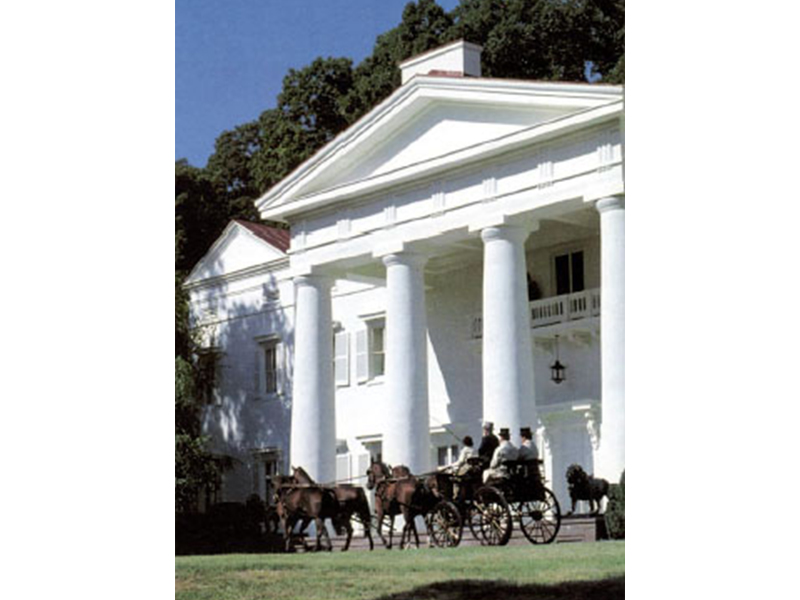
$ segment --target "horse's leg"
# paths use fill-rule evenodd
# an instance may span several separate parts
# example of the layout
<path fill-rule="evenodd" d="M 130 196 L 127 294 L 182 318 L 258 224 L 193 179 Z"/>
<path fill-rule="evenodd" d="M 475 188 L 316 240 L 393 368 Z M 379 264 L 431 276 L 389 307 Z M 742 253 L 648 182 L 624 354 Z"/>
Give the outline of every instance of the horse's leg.
<path fill-rule="evenodd" d="M 365 532 L 365 536 L 369 541 L 370 551 L 374 550 L 374 546 L 373 539 L 371 535 L 371 524 L 369 516 L 369 512 L 367 510 L 366 515 L 366 520 L 362 515 L 362 521 L 364 526 Z"/>
<path fill-rule="evenodd" d="M 390 517 L 389 534 L 389 540 L 388 549 L 392 549 L 392 542 L 393 534 L 395 519 L 395 515 L 391 515 Z"/>
<path fill-rule="evenodd" d="M 345 544 L 342 551 L 347 551 L 351 542 L 352 537 L 353 533 L 353 529 L 351 521 L 351 518 L 346 516 L 344 525 L 346 530 L 346 539 Z"/>
<path fill-rule="evenodd" d="M 415 516 L 412 516 L 410 525 L 414 535 L 416 547 L 418 550 L 420 545 L 419 540 L 418 533 L 416 525 Z M 410 543 L 410 538 L 409 541 Z"/>
<path fill-rule="evenodd" d="M 380 499 L 376 499 L 375 507 L 376 509 L 376 523 L 378 535 L 385 548 L 389 548 L 387 542 L 383 534 L 381 524 L 384 516 L 382 502 Z"/>

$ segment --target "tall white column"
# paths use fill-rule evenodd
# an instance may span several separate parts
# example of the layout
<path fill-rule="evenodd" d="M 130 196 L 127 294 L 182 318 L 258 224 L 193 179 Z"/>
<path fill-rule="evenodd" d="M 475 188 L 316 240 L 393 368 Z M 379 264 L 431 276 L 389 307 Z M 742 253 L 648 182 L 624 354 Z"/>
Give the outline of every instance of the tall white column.
<path fill-rule="evenodd" d="M 414 474 L 426 472 L 430 469 L 430 445 L 427 366 L 427 326 L 424 281 L 424 256 L 403 252 L 382 257 L 387 271 L 386 337 L 385 355 L 386 365 L 387 400 L 383 444 L 383 459 L 393 466 L 403 464 L 408 466 Z"/>
<path fill-rule="evenodd" d="M 596 207 L 600 214 L 601 242 L 601 390 L 602 421 L 596 473 L 612 482 L 618 482 L 625 465 L 625 228 L 624 196 L 614 196 L 598 200 Z"/>
<path fill-rule="evenodd" d="M 333 366 L 333 335 L 331 315 L 331 279 L 316 275 L 295 277 L 295 330 L 294 339 L 295 351 L 292 406 L 290 463 L 294 466 L 302 466 L 317 482 L 330 482 L 335 480 L 336 434 L 335 429 L 335 408 Z"/>
<path fill-rule="evenodd" d="M 509 427 L 515 446 L 520 443 L 519 429 L 522 425 L 537 428 L 534 395 L 533 364 L 524 243 L 529 233 L 524 227 L 504 225 L 483 229 L 481 234 L 484 244 L 483 303 L 483 407 L 484 419 L 494 422 L 496 428 Z"/>

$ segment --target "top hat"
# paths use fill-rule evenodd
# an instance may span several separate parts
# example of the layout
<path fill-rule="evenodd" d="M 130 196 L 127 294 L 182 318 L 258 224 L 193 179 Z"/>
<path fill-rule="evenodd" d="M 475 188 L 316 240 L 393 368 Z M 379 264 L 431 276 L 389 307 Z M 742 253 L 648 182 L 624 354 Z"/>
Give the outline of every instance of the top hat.
<path fill-rule="evenodd" d="M 500 437 L 508 438 L 510 437 L 510 433 L 509 428 L 501 428 L 499 432 Z"/>
<path fill-rule="evenodd" d="M 488 421 L 484 421 L 483 424 L 483 429 L 488 429 L 486 430 L 492 431 L 494 426 L 492 422 Z"/>
<path fill-rule="evenodd" d="M 532 434 L 531 429 L 530 427 L 523 427 L 520 429 L 520 433 L 521 437 L 524 437 L 530 439 L 532 438 Z"/>

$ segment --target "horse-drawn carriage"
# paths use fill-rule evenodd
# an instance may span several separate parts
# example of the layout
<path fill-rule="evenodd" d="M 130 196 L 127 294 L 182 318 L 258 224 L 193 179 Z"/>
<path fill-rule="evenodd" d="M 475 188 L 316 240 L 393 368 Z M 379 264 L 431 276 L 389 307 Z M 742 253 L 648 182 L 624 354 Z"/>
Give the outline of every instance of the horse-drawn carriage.
<path fill-rule="evenodd" d="M 545 544 L 554 541 L 560 527 L 561 517 L 560 507 L 553 492 L 546 487 L 541 470 L 542 460 L 508 461 L 504 463 L 509 475 L 505 478 L 490 479 L 484 485 L 482 481 L 481 458 L 469 459 L 470 469 L 463 475 L 446 472 L 436 473 L 436 485 L 442 496 L 450 500 L 459 509 L 460 521 L 444 522 L 440 517 L 432 525 L 444 531 L 446 535 L 436 535 L 436 539 L 443 539 L 450 542 L 444 545 L 458 545 L 461 535 L 447 534 L 448 530 L 462 528 L 465 523 L 474 537 L 484 545 L 505 545 L 509 541 L 515 520 L 526 538 L 533 544 Z"/>
<path fill-rule="evenodd" d="M 542 460 L 505 462 L 510 477 L 482 482 L 481 459 L 475 458 L 468 461 L 470 468 L 461 474 L 441 471 L 421 479 L 389 473 L 385 465 L 374 463 L 370 466 L 368 489 L 376 488 L 376 529 L 386 545 L 382 529 L 385 525 L 384 514 L 396 515 L 402 512 L 406 522 L 401 539 L 401 548 L 407 536 L 416 535 L 413 519 L 419 514 L 424 517 L 431 544 L 441 547 L 453 547 L 459 545 L 464 527 L 469 527 L 472 535 L 484 545 L 506 545 L 510 539 L 515 519 L 526 538 L 533 544 L 545 544 L 554 541 L 560 527 L 561 517 L 560 507 L 553 492 L 545 486 L 541 471 Z M 390 522 L 388 547 L 391 547 L 392 524 Z"/>

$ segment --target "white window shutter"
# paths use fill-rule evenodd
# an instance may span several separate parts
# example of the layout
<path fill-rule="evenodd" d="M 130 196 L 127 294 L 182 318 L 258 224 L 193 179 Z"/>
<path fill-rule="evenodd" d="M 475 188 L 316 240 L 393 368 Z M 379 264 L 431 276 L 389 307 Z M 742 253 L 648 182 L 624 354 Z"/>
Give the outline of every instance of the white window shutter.
<path fill-rule="evenodd" d="M 344 482 L 350 479 L 350 454 L 341 454 L 336 456 L 336 482 Z"/>
<path fill-rule="evenodd" d="M 285 345 L 282 343 L 277 343 L 275 348 L 276 356 L 276 391 L 278 395 L 282 395 L 284 392 L 285 378 L 284 380 L 285 372 Z"/>
<path fill-rule="evenodd" d="M 349 384 L 349 332 L 342 331 L 335 334 L 334 339 L 334 352 L 335 356 L 334 361 L 335 383 L 340 386 L 345 386 Z"/>
<path fill-rule="evenodd" d="M 369 376 L 368 359 L 368 341 L 367 337 L 368 331 L 365 329 L 356 332 L 356 361 L 357 381 L 362 382 L 367 380 Z"/>

